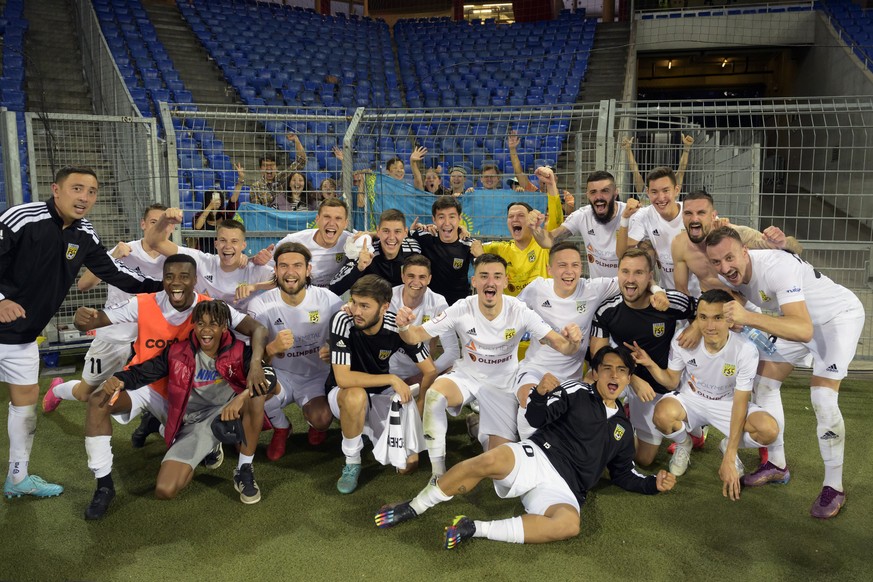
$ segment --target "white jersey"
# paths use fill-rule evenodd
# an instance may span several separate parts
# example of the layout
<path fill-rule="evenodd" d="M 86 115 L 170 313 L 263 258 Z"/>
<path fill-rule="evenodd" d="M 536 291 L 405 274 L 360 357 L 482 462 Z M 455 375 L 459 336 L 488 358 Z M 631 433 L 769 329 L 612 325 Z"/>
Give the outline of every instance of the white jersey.
<path fill-rule="evenodd" d="M 151 257 L 143 248 L 141 239 L 125 243 L 131 247 L 131 253 L 127 256 L 117 260 L 139 274 L 159 281 L 163 279 L 163 265 L 165 257 L 159 254 L 155 257 Z M 135 323 L 127 323 L 100 328 L 95 331 L 95 337 L 109 343 L 128 344 L 135 340 L 137 333 L 137 327 Z M 112 285 L 108 285 L 107 299 L 104 308 L 111 308 L 125 304 L 134 296 L 125 292 Z M 115 248 L 108 252 L 111 255 Z"/>
<path fill-rule="evenodd" d="M 626 206 L 625 202 L 617 201 L 615 214 L 611 220 L 605 224 L 597 221 L 591 206 L 587 205 L 573 212 L 565 220 L 562 226 L 566 227 L 572 235 L 581 235 L 585 244 L 589 275 L 590 278 L 607 277 L 616 277 L 618 268 L 618 257 L 615 250 L 616 246 L 616 232 L 620 224 L 621 216 Z"/>
<path fill-rule="evenodd" d="M 849 290 L 835 283 L 829 278 L 816 270 L 799 256 L 783 250 L 749 250 L 752 273 L 749 283 L 735 286 L 730 284 L 719 274 L 719 278 L 731 288 L 738 290 L 751 302 L 763 310 L 781 314 L 780 306 L 794 302 L 805 301 L 813 325 L 818 326 L 828 322 L 839 314 L 851 309 L 862 307 L 859 299 Z"/>
<path fill-rule="evenodd" d="M 569 323 L 575 323 L 581 328 L 582 338 L 580 351 L 572 356 L 566 356 L 548 346 L 532 341 L 526 352 L 522 367 L 529 364 L 553 374 L 561 381 L 581 378 L 584 359 L 584 355 L 588 349 L 591 325 L 597 309 L 602 302 L 616 295 L 620 292 L 616 278 L 580 279 L 575 293 L 567 298 L 561 298 L 555 293 L 553 279 L 537 278 L 522 291 L 518 298 L 539 315 L 558 333 Z"/>
<path fill-rule="evenodd" d="M 427 289 L 421 304 L 413 310 L 415 317 L 412 325 L 421 325 L 433 319 L 440 313 L 449 308 L 444 296 Z M 457 337 L 452 330 L 439 336 L 444 350 L 434 363 L 438 373 L 449 368 L 460 355 L 460 350 Z M 403 378 L 408 378 L 421 372 L 405 353 L 398 353 L 391 355 L 390 366 L 391 373 Z M 393 293 L 389 308 L 389 311 L 396 313 L 404 305 L 402 301 L 402 291 L 405 285 L 399 285 L 393 288 Z"/>
<path fill-rule="evenodd" d="M 204 253 L 198 250 L 179 247 L 179 253 L 193 257 L 197 264 L 197 278 L 196 291 L 206 294 L 213 298 L 222 300 L 230 304 L 234 302 L 237 287 L 244 284 L 254 284 L 273 279 L 274 270 L 267 266 L 259 266 L 250 261 L 247 263 L 246 267 L 228 272 L 222 270 L 219 255 Z M 247 305 L 251 298 L 236 305 Z"/>
<path fill-rule="evenodd" d="M 678 202 L 679 211 L 676 217 L 669 222 L 664 220 L 658 213 L 653 206 L 642 208 L 632 216 L 629 223 L 628 238 L 637 241 L 650 240 L 656 252 L 660 266 L 661 276 L 659 283 L 662 288 L 669 289 L 675 288 L 674 277 L 674 264 L 671 249 L 672 240 L 684 229 L 682 214 L 682 203 Z M 694 295 L 699 295 L 699 286 L 696 292 L 691 289 L 691 281 L 689 281 L 689 291 Z"/>
<path fill-rule="evenodd" d="M 198 301 L 197 296 L 194 297 L 194 301 L 190 307 L 181 312 L 172 306 L 165 291 L 156 293 L 156 301 L 165 320 L 172 326 L 179 326 L 190 316 Z M 138 302 L 135 296 L 127 303 L 104 311 L 112 324 L 138 322 Z M 230 328 L 236 328 L 246 315 L 229 305 L 231 317 Z"/>
<path fill-rule="evenodd" d="M 284 301 L 278 288 L 267 291 L 254 298 L 249 304 L 248 313 L 267 328 L 269 341 L 273 341 L 282 329 L 289 329 L 294 337 L 293 346 L 286 351 L 273 356 L 271 364 L 274 368 L 308 378 L 319 375 L 325 381 L 330 370 L 330 365 L 319 358 L 319 350 L 328 343 L 330 321 L 334 313 L 340 310 L 343 302 L 338 296 L 326 289 L 311 286 L 306 289 L 305 297 L 300 305 L 292 307 Z"/>
<path fill-rule="evenodd" d="M 459 301 L 422 326 L 432 338 L 453 330 L 459 338 L 462 346 L 462 354 L 455 366 L 455 370 L 461 370 L 484 383 L 511 390 L 518 366 L 517 349 L 522 336 L 526 333 L 531 333 L 531 344 L 542 339 L 551 331 L 551 327 L 537 314 L 516 298 L 504 295 L 502 310 L 494 320 L 487 320 L 478 308 L 478 296 L 471 296 Z"/>
<path fill-rule="evenodd" d="M 678 332 L 671 342 L 668 369 L 675 371 L 686 371 L 692 391 L 710 400 L 722 400 L 731 399 L 735 390 L 748 391 L 752 390 L 758 364 L 759 356 L 757 348 L 751 343 L 735 332 L 729 332 L 728 342 L 716 353 L 711 353 L 706 349 L 704 341 L 700 341 L 695 348 L 688 350 L 678 346 Z M 680 385 L 679 390 L 684 391 L 685 387 Z"/>
<path fill-rule="evenodd" d="M 333 278 L 347 260 L 344 251 L 344 246 L 351 233 L 347 231 L 342 231 L 337 242 L 332 248 L 325 248 L 315 242 L 314 238 L 318 229 L 312 228 L 289 234 L 277 243 L 276 247 L 284 243 L 293 242 L 300 243 L 308 249 L 312 255 L 311 266 L 312 285 L 320 287 L 328 287 Z"/>

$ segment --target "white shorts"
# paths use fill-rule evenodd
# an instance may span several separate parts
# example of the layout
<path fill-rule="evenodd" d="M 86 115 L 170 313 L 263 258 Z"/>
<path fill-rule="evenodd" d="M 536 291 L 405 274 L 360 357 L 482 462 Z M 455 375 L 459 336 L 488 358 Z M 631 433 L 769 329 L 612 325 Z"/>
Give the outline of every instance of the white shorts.
<path fill-rule="evenodd" d="M 633 389 L 628 388 L 627 392 L 630 411 L 630 420 L 638 439 L 644 442 L 655 446 L 660 445 L 663 439 L 662 433 L 658 430 L 653 421 L 653 415 L 655 406 L 664 395 L 656 393 L 654 399 L 649 402 L 644 402 L 639 399 Z"/>
<path fill-rule="evenodd" d="M 130 344 L 122 343 L 112 343 L 96 338 L 92 342 L 85 357 L 82 378 L 84 382 L 93 387 L 97 387 L 116 372 L 121 370 L 131 357 L 132 351 Z"/>
<path fill-rule="evenodd" d="M 504 498 L 520 497 L 527 514 L 544 515 L 548 508 L 560 504 L 572 505 L 578 513 L 581 506 L 567 483 L 557 471 L 539 446 L 528 440 L 524 440 L 517 443 L 509 443 L 502 445 L 511 448 L 515 457 L 515 464 L 511 472 L 503 479 L 494 481 L 494 488 L 499 497 Z"/>
<path fill-rule="evenodd" d="M 686 412 L 686 423 L 688 431 L 707 425 L 714 427 L 724 435 L 729 437 L 733 402 L 733 399 L 711 400 L 691 391 L 683 391 L 679 393 L 666 394 L 663 398 L 671 398 L 677 400 Z M 746 417 L 756 412 L 764 412 L 763 408 L 750 401 Z M 763 446 L 759 442 L 756 446 Z"/>
<path fill-rule="evenodd" d="M 25 386 L 38 384 L 39 378 L 39 351 L 36 341 L 24 344 L 0 344 L 0 381 L 12 384 Z"/>
<path fill-rule="evenodd" d="M 369 393 L 369 400 L 370 404 L 365 413 L 365 417 L 363 434 L 369 437 L 374 444 L 379 438 L 387 426 L 388 418 L 390 411 L 391 401 L 395 391 L 389 387 L 384 390 L 380 393 Z M 340 417 L 340 408 L 338 402 L 338 395 L 341 388 L 334 386 L 327 395 L 328 401 L 332 413 L 338 420 Z"/>
<path fill-rule="evenodd" d="M 327 378 L 327 372 L 323 375 L 313 376 L 307 377 L 284 370 L 273 368 L 275 372 L 278 382 L 283 388 L 283 395 L 281 405 L 283 408 L 294 401 L 301 409 L 310 401 L 318 397 L 324 397 L 325 382 Z"/>
<path fill-rule="evenodd" d="M 865 322 L 865 313 L 863 307 L 859 305 L 841 313 L 823 325 L 814 326 L 812 341 L 804 343 L 788 341 L 780 338 L 775 343 L 777 351 L 772 356 L 760 351 L 761 361 L 788 362 L 795 366 L 809 365 L 807 358 L 811 355 L 813 359 L 813 376 L 834 380 L 841 380 L 847 375 L 848 369 L 855 355 L 857 347 Z"/>
<path fill-rule="evenodd" d="M 446 410 L 453 416 L 457 416 L 460 412 L 462 407 L 474 399 L 478 400 L 480 407 L 479 440 L 487 451 L 488 436 L 492 435 L 504 438 L 510 441 L 517 441 L 517 417 L 518 403 L 514 392 L 507 391 L 506 388 L 484 383 L 480 380 L 472 377 L 460 370 L 455 370 L 440 377 L 437 381 L 445 379 L 450 380 L 456 385 L 463 397 L 463 403 L 457 407 L 451 407 Z"/>
<path fill-rule="evenodd" d="M 548 371 L 532 366 L 528 366 L 519 369 L 519 371 L 516 376 L 513 390 L 516 394 L 521 387 L 528 384 L 538 384 Z"/>
<path fill-rule="evenodd" d="M 162 425 L 166 423 L 168 411 L 168 403 L 163 397 L 149 386 L 145 386 L 128 392 L 127 393 L 131 401 L 131 410 L 126 413 L 112 415 L 113 419 L 120 424 L 127 424 L 133 419 L 140 415 L 144 410 L 148 411 L 159 420 Z"/>

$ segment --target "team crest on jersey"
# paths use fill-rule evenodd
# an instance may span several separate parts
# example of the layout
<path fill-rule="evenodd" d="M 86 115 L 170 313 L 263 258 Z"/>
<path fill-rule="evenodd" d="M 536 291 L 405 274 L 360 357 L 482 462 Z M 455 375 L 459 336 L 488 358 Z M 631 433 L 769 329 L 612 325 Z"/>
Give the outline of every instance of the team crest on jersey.
<path fill-rule="evenodd" d="M 380 350 L 379 352 L 379 356 L 378 356 L 380 360 L 384 360 L 388 359 L 391 355 L 391 350 Z"/>
<path fill-rule="evenodd" d="M 763 302 L 768 302 L 772 300 L 766 294 L 763 290 L 759 290 L 759 294 Z"/>
<path fill-rule="evenodd" d="M 732 364 L 725 363 L 723 367 L 722 374 L 727 377 L 733 377 L 736 373 L 736 365 Z"/>
<path fill-rule="evenodd" d="M 653 327 L 653 333 L 654 337 L 660 337 L 664 335 L 665 331 L 665 323 L 654 323 L 652 327 Z"/>
<path fill-rule="evenodd" d="M 532 250 L 528 255 L 528 262 L 530 263 L 534 263 L 536 259 L 536 256 L 534 252 Z"/>
<path fill-rule="evenodd" d="M 432 320 L 436 323 L 442 320 L 446 317 L 446 312 L 442 311 L 433 318 Z"/>
<path fill-rule="evenodd" d="M 623 436 L 625 433 L 625 429 L 620 425 L 616 425 L 613 435 L 613 436 L 616 441 L 620 441 Z"/>
<path fill-rule="evenodd" d="M 453 269 L 457 270 L 462 268 L 463 266 L 464 260 L 461 258 L 454 258 L 453 261 Z"/>
<path fill-rule="evenodd" d="M 586 313 L 587 309 L 587 302 L 585 301 L 576 301 L 576 311 L 579 313 Z"/>
<path fill-rule="evenodd" d="M 68 243 L 65 256 L 67 260 L 72 260 L 76 255 L 80 246 L 72 243 Z"/>
<path fill-rule="evenodd" d="M 345 253 L 336 253 L 335 255 L 335 259 L 336 263 L 340 263 L 344 261 L 345 257 Z"/>
<path fill-rule="evenodd" d="M 508 340 L 512 338 L 516 335 L 516 330 L 513 328 L 509 328 L 504 331 L 504 340 Z"/>
<path fill-rule="evenodd" d="M 427 315 L 423 315 L 422 318 L 422 324 L 426 323 L 426 322 L 430 321 L 431 317 Z"/>
<path fill-rule="evenodd" d="M 316 311 L 309 311 L 309 319 L 310 323 L 318 323 L 320 320 L 320 314 L 318 310 L 314 310 Z"/>

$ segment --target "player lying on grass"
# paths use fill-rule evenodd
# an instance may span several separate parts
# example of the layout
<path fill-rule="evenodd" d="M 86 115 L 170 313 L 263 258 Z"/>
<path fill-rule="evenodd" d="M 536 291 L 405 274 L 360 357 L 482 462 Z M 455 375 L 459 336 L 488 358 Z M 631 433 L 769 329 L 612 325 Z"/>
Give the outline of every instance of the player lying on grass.
<path fill-rule="evenodd" d="M 635 365 L 627 349 L 604 346 L 593 357 L 595 385 L 581 384 L 573 380 L 561 383 L 551 374 L 545 375 L 531 394 L 526 414 L 529 423 L 538 429 L 530 438 L 519 442 L 504 444 L 454 466 L 442 476 L 434 479 L 412 500 L 382 508 L 375 518 L 377 527 L 390 527 L 414 518 L 435 505 L 472 490 L 482 479 L 492 478 L 498 495 L 503 498 L 520 497 L 527 513 L 523 516 L 494 521 L 481 521 L 458 515 L 446 529 L 445 546 L 449 550 L 472 537 L 517 543 L 540 543 L 567 539 L 578 535 L 580 528 L 580 509 L 589 490 L 596 485 L 605 469 L 609 469 L 611 481 L 627 490 L 647 494 L 670 490 L 675 485 L 675 477 L 663 469 L 656 475 L 645 477 L 634 471 L 633 428 L 616 400 L 632 376 Z"/>
<path fill-rule="evenodd" d="M 112 376 L 101 387 L 106 401 L 119 408 L 125 400 L 130 401 L 127 391 L 146 386 L 162 378 L 168 377 L 167 396 L 167 418 L 164 437 L 169 448 L 163 459 L 156 481 L 155 494 L 160 499 L 172 499 L 191 482 L 196 467 L 214 450 L 221 451 L 219 442 L 212 430 L 213 421 L 220 417 L 222 421 L 241 419 L 245 437 L 241 446 L 238 466 L 234 473 L 233 481 L 243 503 L 252 504 L 260 500 L 260 491 L 254 479 L 252 464 L 264 413 L 264 395 L 275 390 L 275 381 L 248 390 L 247 378 L 253 350 L 235 337 L 228 329 L 231 318 L 230 310 L 222 300 L 200 301 L 194 308 L 192 315 L 194 327 L 189 339 L 173 343 L 155 357 Z M 102 496 L 100 489 L 85 516 L 90 519 L 102 517 L 114 497 L 114 490 Z M 223 454 L 209 468 L 217 468 L 223 459 Z M 101 500 L 106 501 L 98 507 L 94 504 Z M 274 377 L 268 367 L 269 376 Z"/>

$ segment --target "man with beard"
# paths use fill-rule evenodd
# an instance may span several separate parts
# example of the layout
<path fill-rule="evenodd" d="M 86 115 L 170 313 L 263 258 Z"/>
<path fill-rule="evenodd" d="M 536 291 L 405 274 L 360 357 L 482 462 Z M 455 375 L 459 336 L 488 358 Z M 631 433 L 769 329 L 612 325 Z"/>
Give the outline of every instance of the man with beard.
<path fill-rule="evenodd" d="M 674 279 L 675 289 L 688 294 L 688 282 L 691 275 L 697 278 L 702 291 L 728 288 L 719 280 L 717 270 L 712 266 L 705 253 L 704 238 L 713 230 L 723 225 L 729 226 L 738 232 L 744 245 L 751 249 L 784 249 L 797 254 L 802 253 L 802 247 L 794 237 L 787 237 L 777 226 L 770 226 L 761 233 L 749 227 L 725 224 L 727 220 L 717 218 L 712 196 L 703 190 L 690 193 L 684 198 L 682 214 L 685 230 L 677 235 L 671 246 L 671 253 L 674 264 Z"/>
<path fill-rule="evenodd" d="M 652 294 L 650 288 L 653 279 L 654 261 L 648 253 L 641 249 L 628 249 L 620 259 L 618 275 L 619 294 L 603 303 L 597 310 L 593 324 L 589 350 L 594 353 L 611 341 L 618 345 L 640 345 L 660 368 L 666 368 L 672 339 L 681 320 L 693 320 L 695 313 L 695 299 L 670 289 L 667 294 L 670 305 L 666 311 L 657 311 L 652 304 Z M 663 437 L 654 424 L 653 419 L 654 408 L 660 398 L 671 390 L 656 381 L 647 369 L 641 367 L 634 376 L 629 400 L 631 421 L 636 432 L 637 442 L 635 461 L 642 466 L 649 466 L 654 460 Z"/>
<path fill-rule="evenodd" d="M 329 289 L 337 295 L 341 295 L 350 289 L 357 280 L 368 274 L 375 274 L 387 280 L 391 286 L 402 284 L 401 269 L 404 259 L 413 254 L 421 254 L 420 244 L 408 236 L 405 215 L 398 209 L 389 209 L 381 213 L 377 233 L 377 239 L 373 240 L 373 253 L 369 252 L 365 246 L 356 260 L 348 259 L 331 281 Z"/>
<path fill-rule="evenodd" d="M 136 322 L 138 326 L 137 340 L 134 344 L 134 356 L 129 365 L 135 365 L 156 356 L 167 346 L 187 338 L 194 327 L 191 317 L 195 304 L 210 298 L 194 292 L 198 278 L 196 262 L 192 257 L 180 254 L 167 257 L 163 267 L 163 291 L 155 294 L 139 294 L 124 305 L 100 311 L 82 306 L 76 312 L 74 324 L 82 332 L 114 324 Z M 140 413 L 150 412 L 158 425 L 167 422 L 167 378 L 144 387 L 119 393 L 117 400 L 106 402 L 105 395 L 99 390 L 92 393 L 88 401 L 85 424 L 85 446 L 88 458 L 88 465 L 97 479 L 97 489 L 89 506 L 85 512 L 85 519 L 101 519 L 116 495 L 112 476 L 111 417 L 121 424 L 127 424 Z M 251 338 L 252 356 L 248 374 L 248 388 L 267 386 L 261 363 L 267 330 L 253 319 L 231 308 L 231 327 Z M 217 466 L 223 458 L 220 445 L 210 466 Z"/>
<path fill-rule="evenodd" d="M 588 175 L 586 182 L 586 195 L 590 204 L 579 209 L 568 216 L 562 225 L 550 231 L 538 227 L 532 229 L 533 236 L 542 247 L 546 248 L 570 235 L 581 235 L 585 245 L 590 278 L 603 277 L 611 278 L 616 276 L 618 267 L 618 256 L 616 252 L 616 233 L 619 227 L 621 215 L 625 208 L 625 203 L 618 200 L 618 194 L 613 175 L 605 171 L 597 171 Z M 557 187 L 551 181 L 548 187 L 551 194 L 557 194 Z"/>
<path fill-rule="evenodd" d="M 311 284 L 312 256 L 305 246 L 297 242 L 285 242 L 276 247 L 274 256 L 275 284 L 279 286 L 254 298 L 249 305 L 249 313 L 267 328 L 270 342 L 266 347 L 266 353 L 276 374 L 279 387 L 275 396 L 266 402 L 265 410 L 274 430 L 267 452 L 268 459 L 275 461 L 284 456 L 287 440 L 291 433 L 291 426 L 282 409 L 292 402 L 296 402 L 303 412 L 304 418 L 310 426 L 308 434 L 309 443 L 315 446 L 323 443 L 333 418 L 324 391 L 324 385 L 329 372 L 329 364 L 321 359 L 322 347 L 326 351 L 330 319 L 342 306 L 341 299 L 328 290 Z"/>
<path fill-rule="evenodd" d="M 479 439 L 486 450 L 517 439 L 517 403 L 513 389 L 518 360 L 516 354 L 519 341 L 528 331 L 534 340 L 542 342 L 564 355 L 573 355 L 579 351 L 582 333 L 574 322 L 564 326 L 560 334 L 554 330 L 537 314 L 516 298 L 504 296 L 503 291 L 507 285 L 506 262 L 499 256 L 485 253 L 474 261 L 473 286 L 478 293 L 459 302 L 422 325 L 412 325 L 416 315 L 407 307 L 400 308 L 397 315 L 400 337 L 408 343 L 425 342 L 452 330 L 461 340 L 463 354 L 452 371 L 440 377 L 426 395 L 423 420 L 427 445 L 433 474 L 438 475 L 445 473 L 447 411 L 454 416 L 475 397 L 479 402 L 481 411 Z"/>
<path fill-rule="evenodd" d="M 420 392 L 426 394 L 436 375 L 436 370 L 424 343 L 408 343 L 399 336 L 394 313 L 388 310 L 392 297 L 392 287 L 384 278 L 371 274 L 360 278 L 351 287 L 347 313 L 341 310 L 331 318 L 329 339 L 331 371 L 325 385 L 332 414 L 339 419 L 342 432 L 342 450 L 347 462 L 337 483 L 338 492 L 350 495 L 357 487 L 361 469 L 362 436 L 366 434 L 374 444 L 388 426 L 391 401 L 396 393 L 403 405 L 410 405 L 412 399 L 410 386 L 401 378 L 390 373 L 390 358 L 395 352 L 402 351 L 415 362 L 422 374 Z M 404 438 L 403 447 L 407 453 L 406 468 L 401 472 L 412 472 L 418 465 L 418 453 L 424 448 L 422 442 L 410 442 Z M 412 422 L 420 423 L 417 408 L 412 404 Z M 415 431 L 421 439 L 420 424 Z"/>

